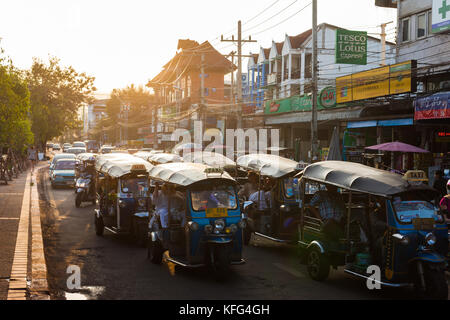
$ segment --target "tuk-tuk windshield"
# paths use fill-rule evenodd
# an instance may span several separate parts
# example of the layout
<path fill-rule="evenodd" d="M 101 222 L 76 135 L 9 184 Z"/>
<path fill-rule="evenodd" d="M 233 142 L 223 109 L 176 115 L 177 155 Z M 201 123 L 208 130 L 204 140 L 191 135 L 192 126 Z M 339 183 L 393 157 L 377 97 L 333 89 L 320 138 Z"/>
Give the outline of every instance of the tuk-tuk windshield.
<path fill-rule="evenodd" d="M 144 197 L 148 195 L 148 181 L 147 177 L 135 177 L 131 178 L 121 179 L 121 189 L 123 193 L 131 193 L 141 197 Z"/>
<path fill-rule="evenodd" d="M 198 211 L 203 211 L 210 208 L 217 208 L 236 209 L 237 207 L 236 193 L 234 188 L 230 185 L 216 185 L 218 186 L 213 186 L 208 190 L 192 190 L 191 193 L 192 204 L 193 210 Z"/>
<path fill-rule="evenodd" d="M 431 203 L 423 200 L 414 200 L 404 201 L 399 197 L 395 197 L 393 203 L 394 207 L 398 218 L 401 223 L 411 223 L 413 218 L 433 218 L 437 221 L 441 220 L 440 219 L 437 208 Z"/>

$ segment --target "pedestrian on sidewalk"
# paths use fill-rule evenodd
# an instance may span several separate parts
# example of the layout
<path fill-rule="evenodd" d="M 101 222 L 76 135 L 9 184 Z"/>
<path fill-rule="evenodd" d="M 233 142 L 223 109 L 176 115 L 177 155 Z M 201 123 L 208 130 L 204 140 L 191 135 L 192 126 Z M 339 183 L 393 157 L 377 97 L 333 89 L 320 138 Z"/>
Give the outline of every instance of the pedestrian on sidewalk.
<path fill-rule="evenodd" d="M 37 151 L 35 147 L 33 146 L 32 146 L 28 148 L 28 157 L 30 164 L 32 174 L 34 171 L 34 167 L 37 161 Z"/>

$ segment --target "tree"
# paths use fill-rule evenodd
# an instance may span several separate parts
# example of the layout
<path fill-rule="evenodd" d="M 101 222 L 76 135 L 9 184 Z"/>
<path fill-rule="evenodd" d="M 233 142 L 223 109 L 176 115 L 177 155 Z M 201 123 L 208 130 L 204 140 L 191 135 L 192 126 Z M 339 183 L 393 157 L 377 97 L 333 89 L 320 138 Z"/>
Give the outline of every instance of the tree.
<path fill-rule="evenodd" d="M 30 109 L 30 94 L 25 81 L 23 73 L 14 67 L 11 60 L 0 56 L 0 146 L 13 148 L 15 151 L 23 152 L 27 146 L 33 143 L 33 135 L 31 131 L 31 125 L 29 117 Z M 3 50 L 0 49 L 0 53 L 3 54 Z"/>
<path fill-rule="evenodd" d="M 150 118 L 149 110 L 155 100 L 155 98 L 153 94 L 142 86 L 136 86 L 132 84 L 122 89 L 115 89 L 112 91 L 110 99 L 107 103 L 106 108 L 107 118 L 103 121 L 99 122 L 98 130 L 101 130 L 100 124 L 103 127 L 108 127 L 107 134 L 110 141 L 119 141 L 119 128 L 117 124 L 124 121 L 120 117 L 121 108 L 126 105 L 130 106 L 130 110 L 128 114 L 128 122 L 132 125 L 128 130 L 128 136 L 130 140 L 137 138 L 137 126 L 132 126 L 133 123 L 137 123 Z"/>
<path fill-rule="evenodd" d="M 33 59 L 33 63 L 31 69 L 27 71 L 26 76 L 30 93 L 31 105 L 32 130 L 35 137 L 36 143 L 42 146 L 48 141 L 59 136 L 67 129 L 76 129 L 79 125 L 77 121 L 77 112 L 80 106 L 84 103 L 88 103 L 91 99 L 90 94 L 97 89 L 94 86 L 94 77 L 89 76 L 84 73 L 78 73 L 72 66 L 64 67 L 60 66 L 60 60 L 55 57 L 50 57 L 47 64 L 36 58 Z"/>

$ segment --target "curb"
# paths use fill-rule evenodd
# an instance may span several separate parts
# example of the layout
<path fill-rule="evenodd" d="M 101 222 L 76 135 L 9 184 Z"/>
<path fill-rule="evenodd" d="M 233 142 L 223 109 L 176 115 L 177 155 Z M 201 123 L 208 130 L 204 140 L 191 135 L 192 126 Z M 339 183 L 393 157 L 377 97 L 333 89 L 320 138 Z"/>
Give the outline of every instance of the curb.
<path fill-rule="evenodd" d="M 40 170 L 47 166 L 40 166 L 35 169 L 34 182 L 31 188 L 30 214 L 31 218 L 32 242 L 31 263 L 32 267 L 31 274 L 31 284 L 29 288 L 30 298 L 32 300 L 50 300 L 47 278 L 47 268 L 45 258 L 41 223 L 40 212 L 39 197 L 37 185 L 37 175 Z"/>

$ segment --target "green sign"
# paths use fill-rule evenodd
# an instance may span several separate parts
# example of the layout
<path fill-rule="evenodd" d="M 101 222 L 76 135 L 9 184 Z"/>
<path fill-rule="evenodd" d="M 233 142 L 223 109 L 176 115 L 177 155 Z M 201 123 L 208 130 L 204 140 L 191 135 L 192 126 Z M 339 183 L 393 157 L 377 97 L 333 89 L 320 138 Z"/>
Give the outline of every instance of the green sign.
<path fill-rule="evenodd" d="M 310 95 L 304 95 L 302 96 L 296 95 L 288 98 L 282 99 L 277 100 L 267 101 L 265 107 L 265 114 L 275 114 L 287 112 L 298 111 L 310 111 L 312 108 L 312 99 Z M 335 88 L 331 87 L 327 87 L 321 91 L 318 97 L 317 109 L 320 110 L 336 107 L 336 92 Z"/>
<path fill-rule="evenodd" d="M 367 32 L 353 31 L 346 30 L 342 29 L 336 29 L 336 46 L 335 55 L 337 64 L 344 64 L 367 65 Z"/>

